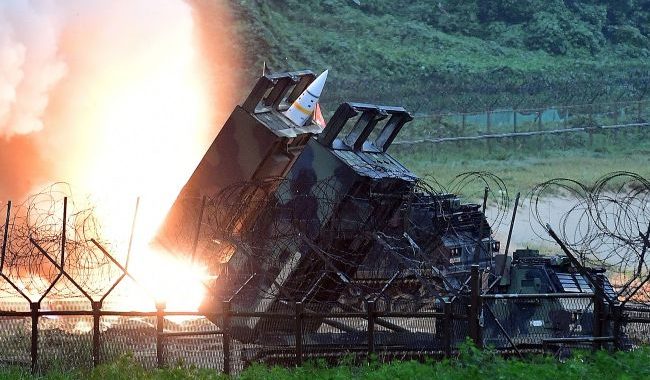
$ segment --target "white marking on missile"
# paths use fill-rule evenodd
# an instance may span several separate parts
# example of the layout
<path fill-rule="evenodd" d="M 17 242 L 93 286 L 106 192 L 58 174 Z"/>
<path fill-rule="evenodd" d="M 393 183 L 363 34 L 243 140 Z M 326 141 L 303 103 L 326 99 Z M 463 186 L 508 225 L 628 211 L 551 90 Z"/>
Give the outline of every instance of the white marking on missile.
<path fill-rule="evenodd" d="M 313 111 L 311 111 L 303 107 L 302 105 L 294 103 L 293 106 L 294 107 L 299 111 L 303 113 L 308 116 L 312 116 L 311 115 Z"/>

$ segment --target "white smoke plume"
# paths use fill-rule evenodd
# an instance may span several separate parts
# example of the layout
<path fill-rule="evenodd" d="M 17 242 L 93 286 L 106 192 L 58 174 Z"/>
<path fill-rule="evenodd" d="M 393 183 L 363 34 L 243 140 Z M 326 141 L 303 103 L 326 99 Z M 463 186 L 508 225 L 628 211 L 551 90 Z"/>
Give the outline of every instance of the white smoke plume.
<path fill-rule="evenodd" d="M 49 2 L 41 2 L 13 1 L 0 2 L 0 136 L 10 137 L 14 134 L 26 134 L 43 129 L 42 115 L 48 103 L 49 91 L 65 74 L 66 67 L 58 51 L 58 45 L 62 22 L 61 17 Z"/>
<path fill-rule="evenodd" d="M 238 99 L 235 89 L 239 80 L 236 72 L 239 56 L 226 0 L 1 0 L 0 5 L 0 201 L 19 198 L 52 182 L 63 181 L 82 191 L 117 189 L 134 196 L 158 188 L 172 194 L 191 172 L 216 132 L 216 127 Z"/>

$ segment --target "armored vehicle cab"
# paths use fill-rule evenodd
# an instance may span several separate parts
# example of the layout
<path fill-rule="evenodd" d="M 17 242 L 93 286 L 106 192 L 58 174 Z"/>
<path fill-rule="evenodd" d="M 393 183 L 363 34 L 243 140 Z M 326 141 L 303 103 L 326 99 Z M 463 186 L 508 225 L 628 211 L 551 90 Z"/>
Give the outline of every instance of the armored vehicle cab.
<path fill-rule="evenodd" d="M 484 337 L 487 343 L 499 346 L 508 344 L 504 336 L 504 331 L 500 331 L 493 319 L 498 320 L 513 342 L 523 345 L 530 341 L 548 338 L 588 336 L 593 334 L 593 315 L 594 303 L 592 297 L 596 290 L 590 279 L 570 262 L 567 256 L 545 256 L 533 249 L 519 249 L 514 252 L 512 261 L 506 268 L 498 286 L 490 291 L 494 294 L 508 294 L 508 298 L 497 298 L 486 305 L 492 309 L 484 316 L 487 329 Z M 603 269 L 585 268 L 591 277 L 602 282 L 606 299 L 615 301 L 616 293 L 607 279 Z"/>

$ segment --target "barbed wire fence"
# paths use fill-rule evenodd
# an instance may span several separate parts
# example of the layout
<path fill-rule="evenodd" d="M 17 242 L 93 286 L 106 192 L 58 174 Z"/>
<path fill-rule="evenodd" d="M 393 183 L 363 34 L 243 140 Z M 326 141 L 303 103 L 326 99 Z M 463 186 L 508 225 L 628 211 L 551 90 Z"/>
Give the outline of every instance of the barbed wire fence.
<path fill-rule="evenodd" d="M 128 264 L 130 252 L 117 255 L 118 246 L 103 239 L 102 225 L 91 204 L 76 201 L 66 184 L 57 184 L 15 206 L 10 203 L 3 209 L 0 320 L 3 330 L 1 363 L 31 366 L 36 372 L 52 365 L 87 368 L 129 351 L 145 366 L 163 366 L 176 360 L 229 373 L 257 360 L 282 363 L 300 363 L 304 357 L 354 352 L 381 354 L 383 358 L 414 357 L 420 354 L 450 354 L 466 335 L 483 344 L 481 336 L 517 350 L 517 341 L 503 342 L 495 326 L 480 326 L 484 300 L 500 324 L 509 308 L 500 309 L 484 288 L 498 279 L 494 272 L 453 264 L 443 249 L 443 240 L 453 238 L 473 248 L 483 243 L 484 233 L 471 234 L 452 223 L 455 214 L 446 212 L 452 199 L 444 194 L 486 189 L 483 196 L 493 198 L 498 211 L 480 230 L 501 227 L 511 201 L 503 181 L 492 174 L 479 172 L 459 175 L 450 185 L 424 181 L 398 199 L 364 192 L 341 200 L 333 178 L 292 181 L 279 179 L 234 184 L 210 198 L 199 200 L 200 210 L 190 208 L 198 222 L 180 231 L 177 237 L 193 248 L 190 257 L 215 268 L 214 278 L 205 282 L 208 298 L 199 310 L 171 311 L 138 283 Z M 650 277 L 646 263 L 648 220 L 646 201 L 650 187 L 646 179 L 632 173 L 613 173 L 592 185 L 557 179 L 538 186 L 531 194 L 531 202 L 558 186 L 579 203 L 571 212 L 580 214 L 577 224 L 564 223 L 558 230 L 563 241 L 584 263 L 605 265 L 615 276 L 619 299 L 632 305 L 637 326 L 647 326 L 650 302 L 646 284 Z M 583 303 L 566 294 L 555 297 L 605 321 L 614 316 L 592 309 L 597 295 L 578 295 L 594 301 Z M 110 297 L 132 297 L 140 291 L 148 301 L 134 310 L 115 309 Z M 441 210 L 437 223 L 424 223 L 415 211 L 419 208 Z M 375 214 L 386 201 L 398 204 L 394 215 Z M 621 329 L 629 337 L 645 334 L 646 327 Z M 539 347 L 546 335 L 529 337 L 524 343 Z M 540 224 L 547 222 L 539 208 L 531 208 Z M 573 338 L 590 339 L 591 330 L 585 330 Z M 501 325 L 500 330 L 513 334 L 511 327 Z M 173 317 L 194 317 L 175 323 Z M 470 208 L 478 215 L 480 205 Z"/>
<path fill-rule="evenodd" d="M 646 285 L 650 279 L 648 268 L 646 253 L 650 245 L 647 237 L 650 232 L 650 211 L 649 207 L 650 183 L 647 179 L 635 173 L 627 172 L 614 172 L 601 177 L 592 184 L 581 183 L 572 179 L 562 178 L 553 179 L 537 185 L 530 193 L 530 206 L 531 220 L 535 220 L 534 231 L 541 239 L 552 242 L 547 232 L 549 210 L 553 205 L 543 201 L 547 199 L 561 197 L 571 203 L 559 218 L 555 226 L 558 235 L 567 247 L 574 252 L 583 265 L 605 268 L 610 279 L 617 287 L 617 298 L 624 303 L 631 302 L 650 303 L 650 287 Z"/>

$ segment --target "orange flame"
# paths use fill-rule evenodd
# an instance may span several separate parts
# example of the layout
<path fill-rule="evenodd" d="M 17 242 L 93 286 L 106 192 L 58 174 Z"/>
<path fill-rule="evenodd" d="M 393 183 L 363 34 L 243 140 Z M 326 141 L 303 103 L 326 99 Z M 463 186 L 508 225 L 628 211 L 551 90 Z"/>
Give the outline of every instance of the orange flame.
<path fill-rule="evenodd" d="M 188 259 L 173 257 L 148 247 L 174 200 L 200 160 L 213 138 L 215 121 L 232 108 L 230 104 L 221 104 L 213 98 L 216 89 L 222 97 L 235 94 L 224 94 L 226 88 L 211 88 L 202 58 L 191 15 L 187 13 L 172 25 L 166 25 L 159 35 L 153 36 L 146 54 L 128 68 L 118 62 L 119 70 L 108 70 L 88 95 L 98 103 L 91 111 L 82 115 L 85 123 L 94 127 L 92 150 L 73 176 L 88 192 L 100 198 L 98 211 L 105 237 L 115 241 L 126 238 L 136 193 L 141 198 L 130 272 L 160 301 L 166 303 L 167 310 L 184 311 L 197 310 L 205 294 L 205 289 L 202 282 L 207 275 L 205 267 L 190 263 Z M 234 67 L 231 61 L 236 54 L 220 56 L 227 67 Z M 132 300 L 124 300 L 123 307 L 139 308 Z M 220 80 L 227 82 L 235 75 Z M 212 66 L 222 62 L 210 62 Z M 225 106 L 229 109 L 214 109 Z"/>
<path fill-rule="evenodd" d="M 202 282 L 206 270 L 179 258 L 171 258 L 151 249 L 148 245 L 182 187 L 193 171 L 217 132 L 214 127 L 220 125 L 239 97 L 235 92 L 238 82 L 239 52 L 231 48 L 236 45 L 228 6 L 223 2 L 192 7 L 182 0 L 162 0 L 153 7 L 140 1 L 102 4 L 95 8 L 77 4 L 59 38 L 58 55 L 66 65 L 66 74 L 49 93 L 49 103 L 43 115 L 43 129 L 27 135 L 40 153 L 40 159 L 33 160 L 33 173 L 46 173 L 34 189 L 42 188 L 44 182 L 67 181 L 77 193 L 91 194 L 102 228 L 102 239 L 118 242 L 121 251 L 125 253 L 136 196 L 142 197 L 130 270 L 171 309 L 197 310 L 204 293 Z M 130 301 L 124 301 L 123 307 L 139 307 Z"/>

